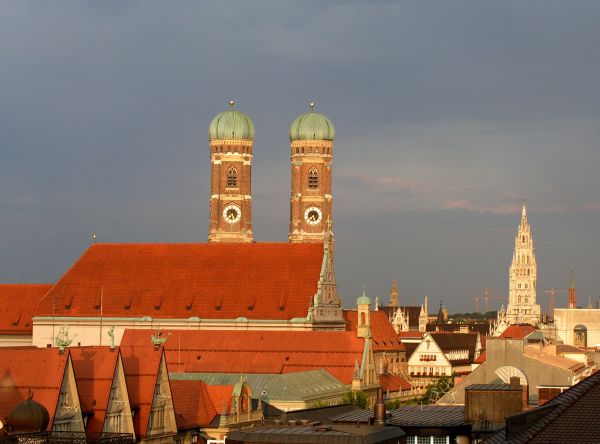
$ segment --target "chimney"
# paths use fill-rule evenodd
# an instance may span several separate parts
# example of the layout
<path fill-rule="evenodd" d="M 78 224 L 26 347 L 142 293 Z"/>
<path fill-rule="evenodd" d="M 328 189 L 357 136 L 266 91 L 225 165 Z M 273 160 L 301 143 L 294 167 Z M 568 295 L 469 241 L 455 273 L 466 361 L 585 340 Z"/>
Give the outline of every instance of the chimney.
<path fill-rule="evenodd" d="M 379 388 L 377 394 L 377 399 L 374 405 L 374 421 L 375 425 L 385 425 L 386 419 L 386 408 L 385 404 L 383 400 L 382 390 L 383 389 Z"/>
<path fill-rule="evenodd" d="M 509 385 L 510 383 L 511 388 L 516 389 L 520 389 L 521 387 L 520 381 L 520 377 L 516 376 L 512 376 L 511 375 Z"/>

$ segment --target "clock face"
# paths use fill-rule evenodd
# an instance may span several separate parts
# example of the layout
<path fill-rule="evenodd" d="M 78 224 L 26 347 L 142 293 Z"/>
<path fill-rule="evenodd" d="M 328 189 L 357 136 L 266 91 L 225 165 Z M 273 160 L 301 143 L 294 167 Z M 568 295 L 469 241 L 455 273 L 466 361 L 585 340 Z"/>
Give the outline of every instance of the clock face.
<path fill-rule="evenodd" d="M 233 204 L 229 204 L 224 208 L 223 213 L 223 217 L 226 222 L 231 224 L 235 223 L 239 221 L 241 217 L 241 210 L 237 205 Z"/>
<path fill-rule="evenodd" d="M 320 223 L 322 219 L 322 213 L 320 209 L 316 207 L 310 207 L 305 211 L 304 216 L 306 222 L 312 225 L 316 225 Z"/>

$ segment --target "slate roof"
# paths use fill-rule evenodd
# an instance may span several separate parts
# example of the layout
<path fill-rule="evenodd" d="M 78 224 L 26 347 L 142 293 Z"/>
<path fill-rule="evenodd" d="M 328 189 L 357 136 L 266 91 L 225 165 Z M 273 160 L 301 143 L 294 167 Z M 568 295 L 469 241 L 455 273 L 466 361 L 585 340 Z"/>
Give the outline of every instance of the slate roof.
<path fill-rule="evenodd" d="M 107 409 L 119 353 L 118 349 L 111 351 L 109 347 L 91 346 L 73 347 L 69 348 L 71 355 L 83 414 L 89 413 L 93 414 L 88 419 L 86 425 L 86 432 L 102 432 L 105 416 Z"/>
<path fill-rule="evenodd" d="M 432 331 L 431 336 L 445 354 L 454 350 L 462 350 L 467 349 L 469 353 L 469 362 L 474 362 L 475 357 L 478 333 L 457 333 L 433 332 Z"/>
<path fill-rule="evenodd" d="M 195 317 L 210 319 L 234 319 L 238 318 L 284 320 L 306 316 L 310 298 L 316 293 L 323 260 L 323 244 L 261 243 L 236 244 L 220 243 L 198 244 L 92 244 L 48 292 L 36 312 L 36 316 L 51 316 L 53 312 L 57 316 L 95 317 L 100 315 L 101 304 L 104 317 L 141 317 L 185 319 Z"/>
<path fill-rule="evenodd" d="M 283 426 L 268 426 L 240 431 L 228 432 L 227 441 L 234 443 L 291 443 L 316 444 L 320 443 L 341 444 L 361 444 L 385 442 L 392 442 L 406 435 L 399 427 L 389 427 L 363 426 L 359 428 L 352 425 L 335 424 L 323 426 L 299 426 L 295 427 Z"/>
<path fill-rule="evenodd" d="M 333 423 L 332 418 L 344 414 L 358 410 L 362 410 L 359 407 L 351 404 L 340 404 L 331 406 L 321 407 L 299 410 L 288 412 L 280 412 L 279 415 L 270 415 L 270 419 L 279 419 L 284 423 L 291 419 L 294 419 L 298 421 L 307 420 L 311 423 L 316 422 L 323 424 L 329 424 Z"/>
<path fill-rule="evenodd" d="M 58 349 L 54 348 L 41 349 L 32 347 L 0 347 L 0 420 L 4 422 L 13 408 L 19 403 L 31 397 L 37 402 L 43 405 L 48 411 L 50 420 L 48 426 L 48 431 L 52 427 L 63 377 L 68 360 L 69 352 L 60 353 Z"/>
<path fill-rule="evenodd" d="M 515 444 L 528 443 L 547 443 L 552 442 L 568 444 L 573 443 L 600 443 L 600 425 L 598 421 L 600 414 L 600 372 L 597 372 L 559 395 L 542 406 L 535 409 L 508 417 L 506 421 L 509 430 L 507 438 L 506 428 L 484 441 L 486 444 L 507 443 Z"/>
<path fill-rule="evenodd" d="M 152 403 L 160 365 L 161 358 L 163 354 L 162 347 L 157 350 L 152 346 L 140 347 L 129 347 L 121 345 L 120 350 L 122 358 L 129 398 L 130 403 L 132 410 L 137 410 L 133 418 L 134 429 L 136 437 L 142 438 L 146 436 Z"/>
<path fill-rule="evenodd" d="M 464 406 L 449 406 L 427 405 L 420 406 L 414 405 L 410 405 L 401 407 L 392 411 L 388 411 L 388 423 L 400 427 L 453 427 L 465 424 L 464 415 Z M 356 410 L 333 417 L 332 421 L 351 423 L 361 422 L 365 423 L 369 421 L 374 415 L 372 410 Z"/>
<path fill-rule="evenodd" d="M 254 398 L 259 398 L 267 402 L 291 400 L 308 400 L 338 394 L 342 394 L 348 391 L 347 387 L 325 370 L 321 369 L 311 371 L 283 374 L 247 374 L 241 375 L 237 373 L 170 373 L 171 381 L 189 380 L 204 381 L 210 387 L 214 385 L 233 385 L 242 380 L 249 383 L 252 388 Z M 221 412 L 222 404 L 216 404 L 217 412 Z"/>
<path fill-rule="evenodd" d="M 164 345 L 169 369 L 173 372 L 265 374 L 281 374 L 312 370 L 325 369 L 344 384 L 351 384 L 356 360 L 361 362 L 364 346 L 364 340 L 351 331 L 301 331 L 195 330 L 163 331 L 163 337 L 171 337 Z M 153 332 L 146 330 L 134 330 L 126 329 L 121 344 L 122 346 L 147 345 Z"/>
<path fill-rule="evenodd" d="M 51 288 L 52 284 L 0 284 L 0 334 L 5 335 L 32 335 L 32 318 L 39 301 Z"/>
<path fill-rule="evenodd" d="M 382 311 L 371 311 L 370 315 L 371 333 L 373 340 L 372 344 L 374 352 L 405 352 L 405 345 L 398 339 L 397 335 L 386 314 Z M 358 310 L 343 310 L 344 319 L 347 323 L 347 329 L 356 335 L 358 320 Z"/>

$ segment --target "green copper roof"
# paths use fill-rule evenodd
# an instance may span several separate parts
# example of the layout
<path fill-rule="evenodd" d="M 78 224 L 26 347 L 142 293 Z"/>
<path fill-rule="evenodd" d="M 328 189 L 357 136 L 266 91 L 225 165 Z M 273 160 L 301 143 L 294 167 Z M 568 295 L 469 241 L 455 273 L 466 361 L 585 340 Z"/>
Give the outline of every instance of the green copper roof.
<path fill-rule="evenodd" d="M 314 106 L 311 102 L 311 111 L 308 112 L 301 115 L 294 120 L 291 126 L 289 135 L 291 141 L 300 140 L 324 140 L 333 141 L 335 137 L 335 130 L 331 120 L 324 115 L 313 111 Z"/>
<path fill-rule="evenodd" d="M 252 120 L 245 114 L 233 108 L 234 103 L 230 102 L 232 108 L 222 112 L 215 116 L 211 122 L 209 128 L 209 140 L 222 139 L 247 140 L 254 140 L 255 129 Z"/>
<path fill-rule="evenodd" d="M 283 374 L 253 374 L 227 373 L 184 373 L 174 372 L 169 374 L 170 380 L 200 380 L 209 385 L 232 385 L 243 381 L 249 383 L 255 397 L 259 397 L 264 401 L 306 401 L 334 395 L 340 395 L 347 392 L 349 388 L 324 369 L 320 369 Z"/>
<path fill-rule="evenodd" d="M 369 305 L 371 304 L 371 300 L 366 294 L 366 292 L 364 288 L 363 289 L 363 295 L 358 298 L 357 299 L 357 305 Z"/>

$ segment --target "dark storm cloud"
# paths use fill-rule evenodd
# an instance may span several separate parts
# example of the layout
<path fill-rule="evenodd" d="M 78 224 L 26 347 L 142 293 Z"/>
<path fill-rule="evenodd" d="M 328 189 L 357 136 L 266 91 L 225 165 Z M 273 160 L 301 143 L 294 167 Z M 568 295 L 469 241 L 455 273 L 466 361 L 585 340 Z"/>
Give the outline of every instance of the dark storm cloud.
<path fill-rule="evenodd" d="M 337 276 L 348 304 L 365 284 L 372 295 L 384 296 L 392 276 L 397 275 L 403 296 L 417 301 L 425 294 L 461 310 L 485 286 L 506 293 L 507 270 L 522 197 L 528 198 L 540 269 L 540 288 L 566 285 L 569 267 L 574 264 L 582 297 L 600 297 L 597 269 L 600 263 L 600 156 L 598 120 L 600 113 L 600 60 L 597 55 L 599 3 L 574 1 L 500 2 L 426 2 L 416 1 L 390 2 L 2 2 L 0 14 L 0 281 L 52 281 L 84 250 L 94 229 L 102 241 L 205 241 L 208 221 L 209 171 L 206 127 L 231 97 L 253 118 L 257 130 L 253 176 L 255 234 L 258 240 L 285 240 L 288 226 L 289 162 L 287 131 L 290 123 L 312 99 L 336 124 L 334 180 Z"/>

